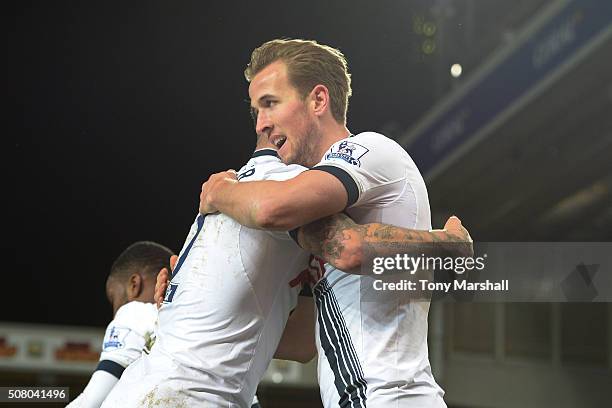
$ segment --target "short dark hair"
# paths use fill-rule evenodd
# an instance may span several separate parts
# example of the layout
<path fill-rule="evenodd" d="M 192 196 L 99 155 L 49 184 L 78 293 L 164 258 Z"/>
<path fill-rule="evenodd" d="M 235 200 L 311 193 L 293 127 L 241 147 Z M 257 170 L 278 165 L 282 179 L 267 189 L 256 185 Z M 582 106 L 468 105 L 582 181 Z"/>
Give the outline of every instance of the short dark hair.
<path fill-rule="evenodd" d="M 156 277 L 159 271 L 163 268 L 170 270 L 169 259 L 174 254 L 172 250 L 160 244 L 150 241 L 140 241 L 134 243 L 124 250 L 114 262 L 111 267 L 109 278 L 122 280 L 126 279 L 133 273 L 140 272 L 148 275 L 152 277 Z"/>

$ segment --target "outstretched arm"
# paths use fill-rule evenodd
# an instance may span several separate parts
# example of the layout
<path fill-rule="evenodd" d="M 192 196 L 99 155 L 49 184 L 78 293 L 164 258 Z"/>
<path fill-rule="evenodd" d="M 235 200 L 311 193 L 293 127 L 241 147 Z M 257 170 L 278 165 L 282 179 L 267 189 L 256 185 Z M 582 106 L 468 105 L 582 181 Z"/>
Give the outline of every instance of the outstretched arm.
<path fill-rule="evenodd" d="M 398 254 L 410 254 L 414 255 L 464 257 L 473 256 L 473 243 L 468 231 L 463 227 L 460 220 L 454 216 L 449 218 L 445 225 L 444 229 L 428 231 L 408 229 L 386 224 L 374 223 L 361 225 L 357 224 L 345 214 L 341 213 L 315 221 L 298 229 L 298 243 L 306 250 L 320 257 L 342 271 L 360 273 L 359 268 L 373 257 L 381 257 L 394 256 Z"/>

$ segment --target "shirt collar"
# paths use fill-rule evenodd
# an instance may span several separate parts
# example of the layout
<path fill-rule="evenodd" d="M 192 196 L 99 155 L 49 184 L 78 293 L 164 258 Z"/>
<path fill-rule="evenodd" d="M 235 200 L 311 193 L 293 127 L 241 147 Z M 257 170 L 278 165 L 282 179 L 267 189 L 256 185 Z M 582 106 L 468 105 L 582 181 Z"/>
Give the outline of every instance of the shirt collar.
<path fill-rule="evenodd" d="M 279 158 L 278 153 L 273 149 L 267 148 L 263 148 L 265 149 L 260 149 L 255 151 L 252 156 L 252 158 L 254 158 L 264 156 L 272 156 L 278 158 Z"/>

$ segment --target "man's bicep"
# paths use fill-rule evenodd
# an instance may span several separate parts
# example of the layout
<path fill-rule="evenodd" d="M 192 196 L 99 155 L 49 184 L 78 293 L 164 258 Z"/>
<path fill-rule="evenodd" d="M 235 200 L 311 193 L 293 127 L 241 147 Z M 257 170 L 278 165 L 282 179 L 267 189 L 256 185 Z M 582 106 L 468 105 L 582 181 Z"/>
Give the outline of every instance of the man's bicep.
<path fill-rule="evenodd" d="M 327 172 L 313 170 L 304 172 L 293 179 L 286 182 L 290 184 L 290 188 L 284 191 L 286 196 L 282 200 L 285 204 L 279 207 L 279 212 L 292 221 L 289 223 L 294 225 L 294 228 L 311 222 L 330 215 L 338 213 L 346 208 L 348 200 L 347 192 L 343 184 L 335 177 Z"/>

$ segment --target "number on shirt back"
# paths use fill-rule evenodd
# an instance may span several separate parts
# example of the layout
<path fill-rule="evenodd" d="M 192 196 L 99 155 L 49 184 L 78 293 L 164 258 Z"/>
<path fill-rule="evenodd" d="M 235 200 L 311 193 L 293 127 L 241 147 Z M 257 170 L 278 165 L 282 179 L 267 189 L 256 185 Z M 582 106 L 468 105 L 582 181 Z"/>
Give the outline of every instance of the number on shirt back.
<path fill-rule="evenodd" d="M 252 176 L 255 172 L 255 168 L 254 167 L 252 168 L 247 170 L 243 172 L 238 175 L 237 179 L 240 180 L 243 178 Z"/>

